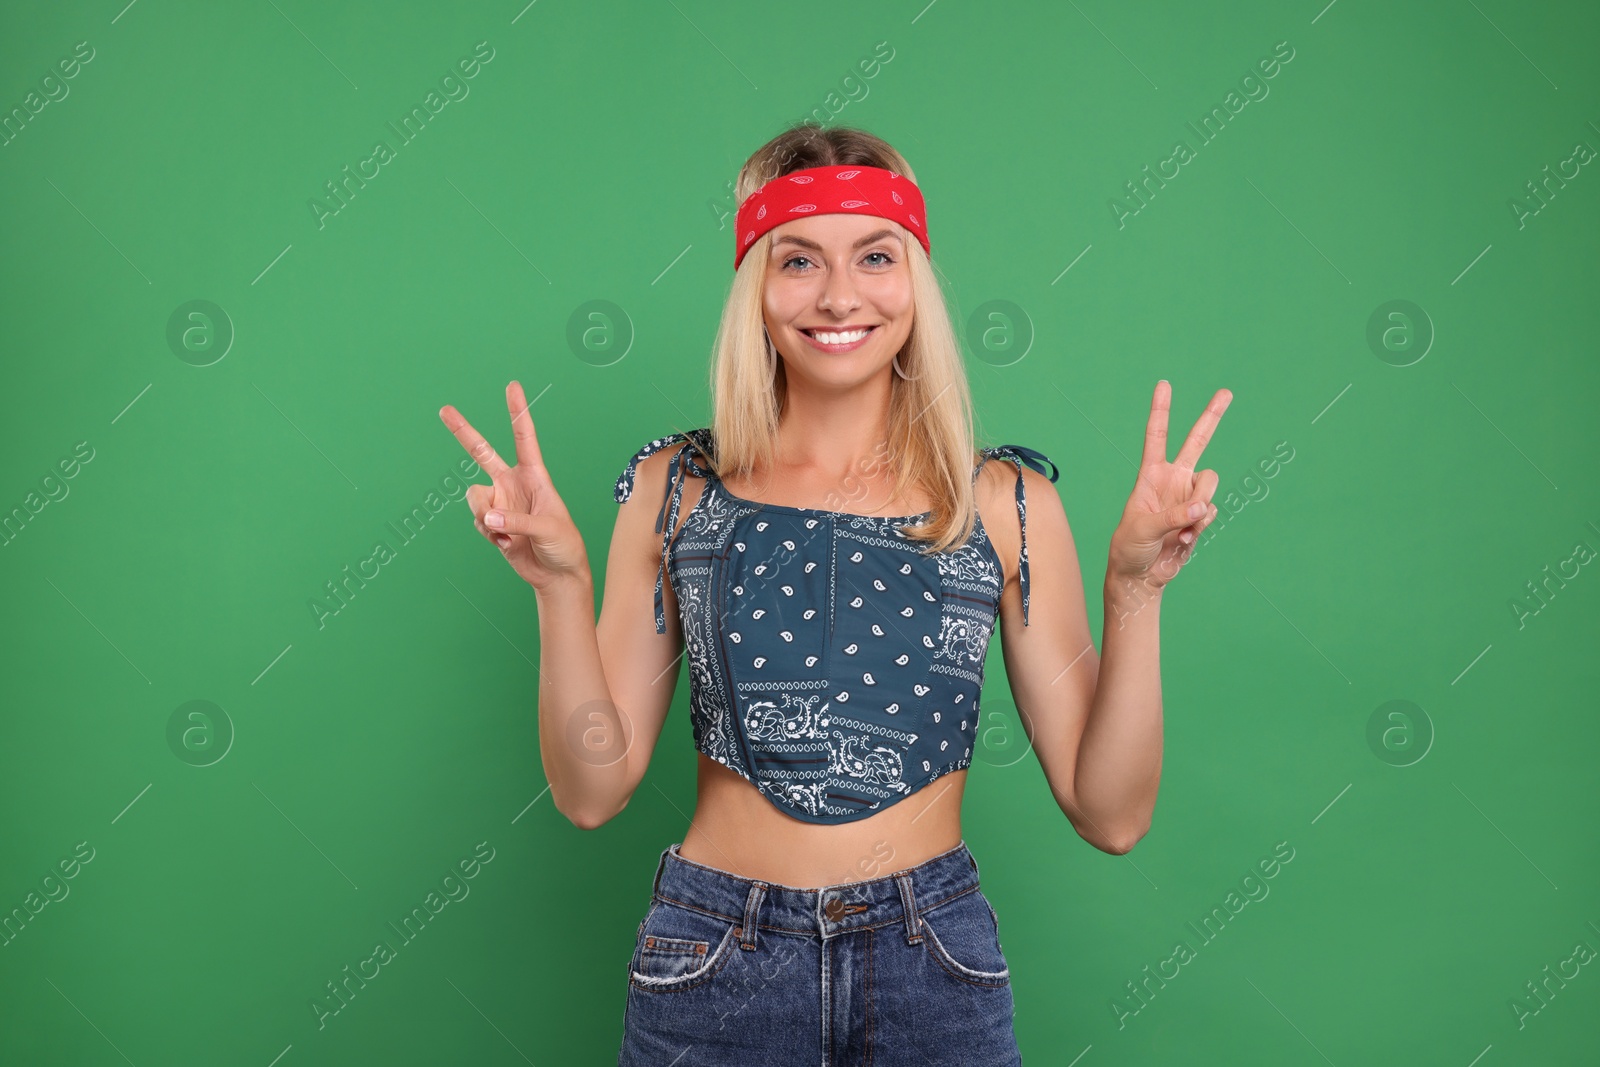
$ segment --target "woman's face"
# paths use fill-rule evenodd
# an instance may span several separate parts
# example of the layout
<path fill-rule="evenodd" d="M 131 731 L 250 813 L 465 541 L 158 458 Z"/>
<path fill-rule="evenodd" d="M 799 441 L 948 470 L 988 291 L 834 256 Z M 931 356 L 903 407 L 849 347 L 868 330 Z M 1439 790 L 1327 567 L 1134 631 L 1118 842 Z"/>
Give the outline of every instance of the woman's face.
<path fill-rule="evenodd" d="M 766 272 L 763 306 L 766 328 L 785 363 L 790 382 L 797 376 L 822 384 L 848 387 L 885 372 L 907 339 L 913 322 L 912 288 L 904 242 L 915 239 L 896 222 L 870 215 L 833 214 L 797 219 L 775 227 Z"/>

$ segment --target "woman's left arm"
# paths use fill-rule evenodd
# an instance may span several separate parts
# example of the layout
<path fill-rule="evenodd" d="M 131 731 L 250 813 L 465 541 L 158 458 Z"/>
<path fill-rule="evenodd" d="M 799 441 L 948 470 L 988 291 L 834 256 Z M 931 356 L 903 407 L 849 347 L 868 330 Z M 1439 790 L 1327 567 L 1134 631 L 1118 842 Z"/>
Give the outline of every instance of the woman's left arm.
<path fill-rule="evenodd" d="M 1080 836 L 1104 852 L 1125 854 L 1149 831 L 1159 786 L 1163 741 L 1159 645 L 1161 593 L 1192 553 L 1196 537 L 1215 518 L 1216 471 L 1194 469 L 1232 395 L 1220 389 L 1194 426 L 1174 462 L 1165 460 L 1171 385 L 1163 381 L 1156 385 L 1138 479 L 1111 542 L 1103 591 L 1105 616 L 1101 655 L 1096 655 L 1089 630 L 1076 553 L 1060 500 L 1042 476 L 1028 478 L 1040 488 L 1029 511 L 1031 595 L 1028 626 L 1022 627 L 1017 605 L 1004 605 L 1003 648 L 1008 674 L 1026 732 L 1059 805 Z"/>

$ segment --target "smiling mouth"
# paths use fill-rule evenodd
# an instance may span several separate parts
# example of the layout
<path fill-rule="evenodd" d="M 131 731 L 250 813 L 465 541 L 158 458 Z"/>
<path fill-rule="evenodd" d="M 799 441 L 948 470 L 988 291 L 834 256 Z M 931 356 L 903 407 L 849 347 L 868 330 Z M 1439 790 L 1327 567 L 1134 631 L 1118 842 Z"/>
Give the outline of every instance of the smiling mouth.
<path fill-rule="evenodd" d="M 877 326 L 859 326 L 843 328 L 802 328 L 800 331 L 819 343 L 832 346 L 853 344 L 865 339 Z"/>

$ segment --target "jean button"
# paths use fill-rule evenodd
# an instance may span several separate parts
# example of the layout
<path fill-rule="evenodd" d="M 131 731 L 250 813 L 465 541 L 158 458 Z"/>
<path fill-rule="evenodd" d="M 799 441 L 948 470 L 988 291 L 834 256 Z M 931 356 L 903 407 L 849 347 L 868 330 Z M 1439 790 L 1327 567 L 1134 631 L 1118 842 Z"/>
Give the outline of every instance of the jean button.
<path fill-rule="evenodd" d="M 830 896 L 825 901 L 824 906 L 824 913 L 830 921 L 838 922 L 842 916 L 844 909 L 844 904 L 837 896 Z"/>

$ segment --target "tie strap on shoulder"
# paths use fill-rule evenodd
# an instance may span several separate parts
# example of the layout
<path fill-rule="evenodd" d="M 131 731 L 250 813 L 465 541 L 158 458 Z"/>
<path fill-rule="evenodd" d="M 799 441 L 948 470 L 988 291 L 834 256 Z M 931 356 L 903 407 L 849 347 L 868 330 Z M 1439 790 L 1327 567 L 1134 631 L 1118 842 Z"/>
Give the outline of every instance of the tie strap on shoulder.
<path fill-rule="evenodd" d="M 615 483 L 614 496 L 618 504 L 629 500 L 634 486 L 638 464 L 645 458 L 679 441 L 683 442 L 674 458 L 668 479 L 666 491 L 655 522 L 655 532 L 662 534 L 661 558 L 654 594 L 656 633 L 665 633 L 664 588 L 666 564 L 672 533 L 676 529 L 685 477 L 690 474 L 706 479 L 710 470 L 696 460 L 696 450 L 708 452 L 709 430 L 702 429 L 676 433 L 653 440 L 635 453 Z"/>
<path fill-rule="evenodd" d="M 1022 469 L 1023 463 L 1042 475 L 1046 475 L 1053 484 L 1059 479 L 1059 470 L 1051 460 L 1040 452 L 1022 445 L 1001 445 L 980 450 L 983 456 L 983 463 L 992 458 L 1008 460 L 1016 466 L 1015 498 L 1021 532 L 1021 542 L 1019 568 L 1019 582 L 1022 598 L 1024 626 L 1028 625 L 1030 596 L 1029 567 L 1026 533 L 1026 506 Z"/>

